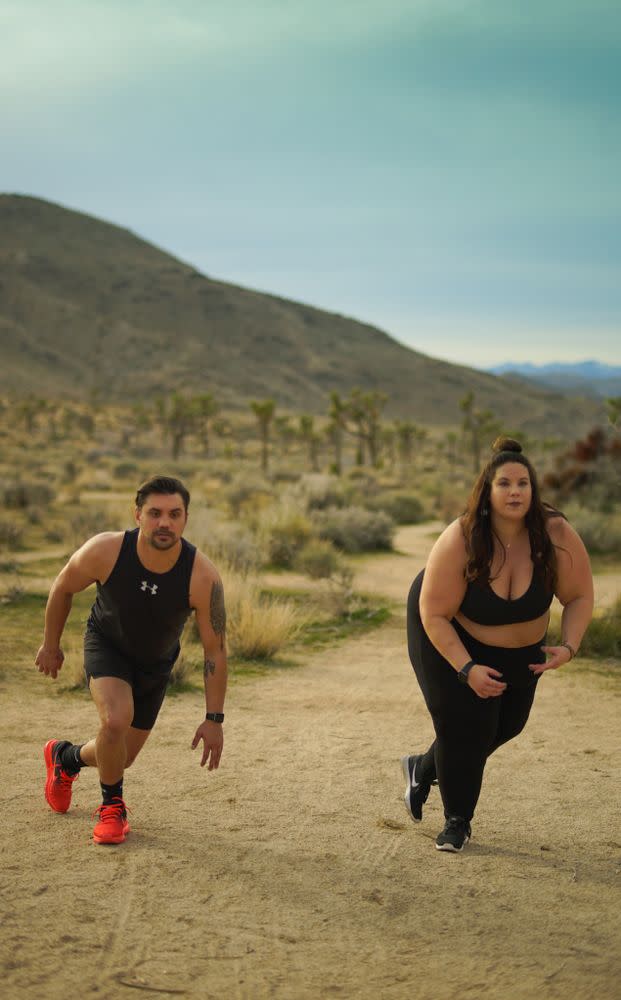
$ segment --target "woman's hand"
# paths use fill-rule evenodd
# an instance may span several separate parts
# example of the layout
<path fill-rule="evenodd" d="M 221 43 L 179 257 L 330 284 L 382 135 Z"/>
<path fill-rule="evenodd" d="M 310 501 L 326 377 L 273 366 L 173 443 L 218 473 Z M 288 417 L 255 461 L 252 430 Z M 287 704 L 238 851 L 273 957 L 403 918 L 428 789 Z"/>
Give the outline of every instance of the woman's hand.
<path fill-rule="evenodd" d="M 505 691 L 507 684 L 496 678 L 502 678 L 502 674 L 493 668 L 483 665 L 477 664 L 469 670 L 467 681 L 469 685 L 478 696 L 483 699 L 499 696 Z"/>
<path fill-rule="evenodd" d="M 570 650 L 565 645 L 559 646 L 541 646 L 542 650 L 546 655 L 546 662 L 535 664 L 529 664 L 529 669 L 536 675 L 541 675 L 545 670 L 556 669 L 568 662 L 572 658 Z"/>

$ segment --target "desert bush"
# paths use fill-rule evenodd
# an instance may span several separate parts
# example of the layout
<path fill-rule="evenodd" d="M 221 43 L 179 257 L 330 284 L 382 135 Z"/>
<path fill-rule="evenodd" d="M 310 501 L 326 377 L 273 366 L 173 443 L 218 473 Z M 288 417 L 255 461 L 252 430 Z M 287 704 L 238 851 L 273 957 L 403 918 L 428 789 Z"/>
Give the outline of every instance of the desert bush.
<path fill-rule="evenodd" d="M 134 462 L 124 461 L 114 466 L 113 473 L 116 478 L 120 478 L 122 479 L 130 477 L 137 480 L 139 477 L 139 470 L 138 465 Z"/>
<path fill-rule="evenodd" d="M 402 491 L 380 493 L 364 504 L 370 510 L 382 510 L 386 513 L 399 525 L 420 523 L 425 520 L 426 514 L 425 509 L 420 499 L 414 494 Z"/>
<path fill-rule="evenodd" d="M 267 557 L 270 564 L 280 568 L 292 568 L 299 552 L 307 544 L 312 534 L 312 525 L 305 515 L 292 511 L 281 510 L 279 516 L 271 520 L 266 538 Z M 265 531 L 266 526 L 264 522 L 263 529 Z"/>
<path fill-rule="evenodd" d="M 621 595 L 619 595 L 612 606 L 593 618 L 586 632 L 580 647 L 581 654 L 591 656 L 621 657 Z"/>
<path fill-rule="evenodd" d="M 238 517 L 244 508 L 253 507 L 263 507 L 269 499 L 273 497 L 273 489 L 267 480 L 256 475 L 245 474 L 234 478 L 223 491 L 226 500 L 234 517 Z"/>
<path fill-rule="evenodd" d="M 589 553 L 593 555 L 602 555 L 621 556 L 621 517 L 617 514 L 609 514 L 579 506 L 575 504 L 568 504 L 563 509 L 570 522 L 582 539 Z"/>
<path fill-rule="evenodd" d="M 350 613 L 354 596 L 352 587 L 354 575 L 354 571 L 329 541 L 318 539 L 312 539 L 299 553 L 296 561 L 295 568 L 308 575 L 313 579 L 326 581 L 328 586 L 326 601 L 333 616 L 339 617 Z"/>
<path fill-rule="evenodd" d="M 98 533 L 110 530 L 119 530 L 118 523 L 111 523 L 112 515 L 99 509 L 92 509 L 86 506 L 73 508 L 64 528 L 63 541 L 67 542 L 73 548 L 83 544 L 89 538 Z"/>
<path fill-rule="evenodd" d="M 188 623 L 182 635 L 180 643 L 181 648 L 179 656 L 173 666 L 169 680 L 169 687 L 178 690 L 187 689 L 190 685 L 193 676 L 203 671 L 204 655 L 203 649 L 199 642 L 198 631 L 192 619 L 192 624 Z"/>
<path fill-rule="evenodd" d="M 295 638 L 305 621 L 303 613 L 291 603 L 261 594 L 258 584 L 248 578 L 242 578 L 231 573 L 225 573 L 225 596 L 227 608 L 227 636 L 229 652 L 233 656 L 243 659 L 270 659 Z"/>
<path fill-rule="evenodd" d="M 344 509 L 330 508 L 325 511 L 314 512 L 313 519 L 319 537 L 330 541 L 337 547 L 349 553 L 391 549 L 395 526 L 394 521 L 383 511 L 370 511 L 360 507 L 349 507 Z"/>
<path fill-rule="evenodd" d="M 319 539 L 311 539 L 298 553 L 295 560 L 295 569 L 309 576 L 313 579 L 328 579 L 336 574 L 342 561 L 339 554 L 330 541 Z"/>
<path fill-rule="evenodd" d="M 9 483 L 3 490 L 3 498 L 4 506 L 9 509 L 24 509 L 37 506 L 46 507 L 54 500 L 54 492 L 48 484 L 40 482 L 24 482 Z"/>
<path fill-rule="evenodd" d="M 200 547 L 219 568 L 223 564 L 238 574 L 245 576 L 249 573 L 258 570 L 265 560 L 263 550 L 256 539 L 247 530 L 231 525 L 214 525 L 203 543 Z"/>
<path fill-rule="evenodd" d="M 60 689 L 77 691 L 89 689 L 84 669 L 83 639 L 65 633 L 62 642 L 62 647 L 65 658 L 61 669 L 58 675 L 58 685 Z"/>
<path fill-rule="evenodd" d="M 23 531 L 20 526 L 11 521 L 6 521 L 2 520 L 0 523 L 0 546 L 9 550 L 20 549 L 23 539 Z"/>
<path fill-rule="evenodd" d="M 343 507 L 346 501 L 344 489 L 338 479 L 334 476 L 316 473 L 318 474 L 306 474 L 301 477 L 291 491 L 291 495 L 306 511 L 317 510 L 322 510 L 332 507 Z"/>

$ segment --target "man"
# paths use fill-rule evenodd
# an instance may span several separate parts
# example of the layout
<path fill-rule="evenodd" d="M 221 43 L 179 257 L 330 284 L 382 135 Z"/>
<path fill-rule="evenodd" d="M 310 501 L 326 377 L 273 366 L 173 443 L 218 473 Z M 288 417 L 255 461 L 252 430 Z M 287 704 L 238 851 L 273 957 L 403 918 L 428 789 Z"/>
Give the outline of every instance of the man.
<path fill-rule="evenodd" d="M 47 774 L 45 797 L 54 812 L 67 813 L 74 783 L 83 767 L 97 767 L 103 796 L 92 838 L 98 844 L 120 844 L 130 830 L 123 797 L 124 770 L 131 765 L 144 745 L 155 722 L 165 694 L 170 674 L 180 649 L 179 640 L 186 620 L 194 609 L 205 656 L 204 678 L 207 715 L 194 734 L 192 750 L 203 740 L 201 767 L 218 768 L 223 748 L 222 724 L 227 674 L 225 642 L 226 619 L 222 584 L 217 571 L 208 558 L 182 537 L 188 519 L 189 492 L 178 479 L 157 476 L 139 487 L 135 503 L 136 529 L 124 532 L 106 532 L 89 539 L 70 559 L 53 583 L 46 608 L 44 640 L 35 661 L 39 671 L 56 679 L 64 658 L 60 643 L 74 594 L 96 582 L 98 593 L 87 624 L 84 643 L 85 671 L 100 720 L 98 735 L 83 745 L 52 739 L 43 748 Z"/>

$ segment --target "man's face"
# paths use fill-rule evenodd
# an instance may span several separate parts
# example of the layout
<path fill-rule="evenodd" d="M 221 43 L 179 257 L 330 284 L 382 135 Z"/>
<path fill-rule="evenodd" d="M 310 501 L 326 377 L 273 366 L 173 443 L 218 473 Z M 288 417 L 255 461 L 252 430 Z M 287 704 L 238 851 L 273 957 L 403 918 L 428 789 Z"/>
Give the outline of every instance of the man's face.
<path fill-rule="evenodd" d="M 136 522 L 140 530 L 140 536 L 150 545 L 159 551 L 165 551 L 175 546 L 182 536 L 187 520 L 187 514 L 180 494 L 154 494 L 147 495 L 142 508 L 136 508 L 135 513 Z"/>

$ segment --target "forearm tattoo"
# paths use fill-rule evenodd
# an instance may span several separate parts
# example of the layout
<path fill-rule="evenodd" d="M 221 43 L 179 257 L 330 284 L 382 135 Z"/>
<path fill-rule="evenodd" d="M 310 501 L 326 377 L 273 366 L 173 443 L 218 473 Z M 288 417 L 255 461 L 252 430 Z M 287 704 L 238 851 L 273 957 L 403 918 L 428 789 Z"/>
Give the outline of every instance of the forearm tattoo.
<path fill-rule="evenodd" d="M 210 674 L 214 675 L 216 667 L 215 662 L 211 660 L 206 658 L 204 662 L 204 674 L 205 678 Z"/>
<path fill-rule="evenodd" d="M 222 583 L 215 581 L 212 586 L 210 601 L 210 619 L 212 628 L 216 635 L 220 636 L 220 645 L 221 651 L 224 647 L 224 638 L 226 627 L 226 614 L 224 600 L 224 593 Z"/>

